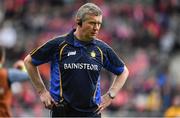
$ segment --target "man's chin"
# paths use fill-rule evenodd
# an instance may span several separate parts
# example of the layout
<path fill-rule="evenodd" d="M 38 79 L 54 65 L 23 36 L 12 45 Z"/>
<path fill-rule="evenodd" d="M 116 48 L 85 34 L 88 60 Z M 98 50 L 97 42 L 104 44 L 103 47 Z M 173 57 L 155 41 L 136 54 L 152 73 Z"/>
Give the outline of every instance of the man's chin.
<path fill-rule="evenodd" d="M 90 39 L 90 40 L 96 38 L 96 35 L 92 35 L 87 38 Z"/>
<path fill-rule="evenodd" d="M 96 35 L 92 35 L 91 38 L 96 38 Z"/>

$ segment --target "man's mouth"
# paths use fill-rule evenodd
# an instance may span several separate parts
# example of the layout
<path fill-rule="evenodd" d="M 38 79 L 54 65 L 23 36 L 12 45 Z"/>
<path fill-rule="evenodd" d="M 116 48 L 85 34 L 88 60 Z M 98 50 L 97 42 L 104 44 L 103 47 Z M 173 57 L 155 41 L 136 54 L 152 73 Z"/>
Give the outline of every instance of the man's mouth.
<path fill-rule="evenodd" d="M 97 35 L 97 32 L 93 32 L 90 34 L 94 35 Z"/>

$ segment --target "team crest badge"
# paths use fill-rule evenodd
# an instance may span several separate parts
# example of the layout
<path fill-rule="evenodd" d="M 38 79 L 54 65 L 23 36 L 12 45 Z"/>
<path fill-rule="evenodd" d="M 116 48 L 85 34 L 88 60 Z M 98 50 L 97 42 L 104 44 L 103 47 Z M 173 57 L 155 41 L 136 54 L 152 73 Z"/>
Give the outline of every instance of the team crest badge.
<path fill-rule="evenodd" d="M 93 58 L 96 57 L 96 54 L 93 50 L 90 54 L 92 58 L 93 56 Z"/>

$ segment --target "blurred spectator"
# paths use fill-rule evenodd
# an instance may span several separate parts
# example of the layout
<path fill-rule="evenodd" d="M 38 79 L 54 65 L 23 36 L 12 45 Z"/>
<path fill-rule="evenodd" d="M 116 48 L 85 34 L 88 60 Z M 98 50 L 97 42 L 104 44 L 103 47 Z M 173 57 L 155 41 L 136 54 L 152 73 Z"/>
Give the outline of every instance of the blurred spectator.
<path fill-rule="evenodd" d="M 21 60 L 22 61 L 17 61 L 14 66 L 16 68 L 7 69 L 3 67 L 5 60 L 5 52 L 4 48 L 0 46 L 0 79 L 1 77 L 0 82 L 0 117 L 11 117 L 12 113 L 11 115 L 11 105 L 12 97 L 11 84 L 14 82 L 19 81 L 23 81 L 28 80 L 28 74 L 25 72 L 23 72 L 25 68 L 24 65 L 23 61 Z"/>
<path fill-rule="evenodd" d="M 166 118 L 170 118 L 168 117 L 175 118 L 180 117 L 180 95 L 176 95 L 173 100 L 173 102 L 171 106 L 167 109 L 164 115 Z"/>
<path fill-rule="evenodd" d="M 5 47 L 12 48 L 14 46 L 15 46 L 17 38 L 16 30 L 13 28 L 12 23 L 11 21 L 7 21 L 3 23 L 3 25 L 0 30 L 0 40 L 1 44 L 0 45 Z"/>

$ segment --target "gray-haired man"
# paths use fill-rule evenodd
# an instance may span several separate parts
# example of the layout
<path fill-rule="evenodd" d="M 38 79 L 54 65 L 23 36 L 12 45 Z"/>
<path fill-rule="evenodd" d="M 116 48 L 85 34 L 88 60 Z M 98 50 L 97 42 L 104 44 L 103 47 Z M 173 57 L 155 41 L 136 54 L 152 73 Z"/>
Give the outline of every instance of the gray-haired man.
<path fill-rule="evenodd" d="M 44 103 L 45 107 L 51 109 L 52 117 L 68 116 L 71 117 L 75 116 L 78 117 L 101 117 L 101 111 L 107 107 L 111 102 L 121 88 L 124 84 L 128 76 L 128 70 L 125 65 L 122 61 L 108 45 L 102 41 L 96 38 L 102 23 L 102 12 L 100 8 L 96 5 L 92 3 L 87 3 L 80 7 L 76 15 L 75 21 L 77 25 L 76 28 L 66 35 L 61 36 L 54 39 L 48 42 L 39 48 L 31 52 L 25 59 L 25 64 L 32 81 L 40 95 L 40 100 Z M 99 75 L 102 68 L 104 68 L 113 73 L 117 75 L 112 84 L 111 87 L 107 93 L 101 97 L 100 86 L 100 79 Z M 51 70 L 50 91 L 46 90 L 38 71 L 37 66 L 47 62 L 51 62 Z"/>

